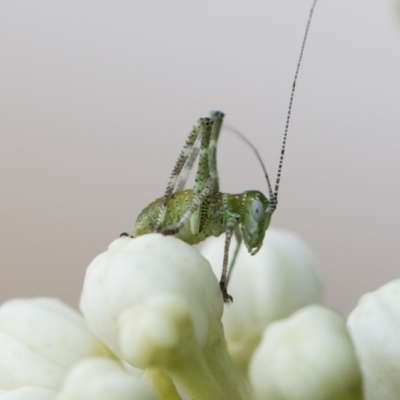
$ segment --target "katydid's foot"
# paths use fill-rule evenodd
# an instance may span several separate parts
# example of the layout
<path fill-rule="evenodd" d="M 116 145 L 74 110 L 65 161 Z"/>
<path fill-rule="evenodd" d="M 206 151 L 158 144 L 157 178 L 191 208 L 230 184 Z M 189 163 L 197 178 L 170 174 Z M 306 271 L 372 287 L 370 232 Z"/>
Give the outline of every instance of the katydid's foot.
<path fill-rule="evenodd" d="M 124 232 L 120 234 L 120 237 L 127 237 L 134 238 L 134 236 L 130 234 L 126 233 L 128 232 Z"/>
<path fill-rule="evenodd" d="M 220 282 L 220 287 L 223 297 L 224 302 L 227 303 L 233 302 L 233 298 L 232 296 L 228 294 L 227 289 L 224 282 Z"/>
<path fill-rule="evenodd" d="M 170 228 L 168 229 L 169 228 L 160 230 L 160 233 L 165 236 L 169 236 L 174 235 L 179 232 L 179 228 Z"/>

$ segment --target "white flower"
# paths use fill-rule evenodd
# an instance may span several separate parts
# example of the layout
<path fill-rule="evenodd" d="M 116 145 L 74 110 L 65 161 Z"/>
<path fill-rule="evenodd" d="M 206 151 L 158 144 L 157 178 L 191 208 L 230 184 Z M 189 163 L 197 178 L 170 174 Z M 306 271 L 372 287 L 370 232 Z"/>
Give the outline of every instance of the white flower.
<path fill-rule="evenodd" d="M 25 386 L 18 389 L 11 390 L 5 391 L 0 390 L 0 400 L 56 400 L 56 392 L 50 389 L 32 386 Z"/>
<path fill-rule="evenodd" d="M 172 376 L 197 400 L 207 399 L 220 400 L 245 398 L 239 393 L 242 389 L 240 381 L 235 375 L 227 353 L 221 321 L 223 306 L 222 297 L 218 283 L 207 261 L 192 247 L 177 239 L 156 234 L 150 234 L 133 239 L 121 238 L 113 242 L 107 251 L 96 258 L 87 270 L 81 301 L 81 308 L 89 326 L 118 356 L 132 365 L 143 369 L 151 368 L 165 372 L 165 377 Z"/>
<path fill-rule="evenodd" d="M 262 400 L 362 400 L 360 373 L 350 338 L 346 330 L 344 319 L 331 310 L 315 305 L 300 310 L 287 319 L 272 323 L 264 333 L 262 341 L 255 353 L 250 365 L 250 379 L 257 399 Z"/>
<path fill-rule="evenodd" d="M 92 358 L 81 361 L 74 365 L 68 374 L 63 384 L 59 395 L 56 400 L 131 400 L 135 399 L 142 400 L 157 400 L 159 398 L 156 392 L 149 383 L 138 377 L 130 375 L 122 366 L 119 362 L 105 358 Z"/>
<path fill-rule="evenodd" d="M 6 302 L 0 308 L 0 389 L 15 389 L 28 385 L 52 389 L 58 388 L 68 368 L 80 359 L 89 356 L 111 354 L 109 350 L 91 333 L 81 315 L 66 305 L 55 299 L 43 298 L 25 300 L 19 299 Z"/>
<path fill-rule="evenodd" d="M 315 259 L 311 251 L 297 235 L 280 230 L 269 228 L 262 247 L 256 255 L 250 256 L 245 246 L 241 246 L 227 291 L 232 295 L 234 300 L 232 304 L 227 305 L 222 319 L 224 326 L 229 351 L 235 362 L 243 372 L 246 372 L 250 358 L 259 342 L 263 331 L 268 324 L 275 320 L 287 317 L 295 311 L 307 305 L 320 302 L 322 295 L 322 286 L 317 272 Z M 208 239 L 201 248 L 201 252 L 210 262 L 216 275 L 220 277 L 222 264 L 224 244 L 224 237 Z M 230 249 L 230 260 L 237 243 L 233 239 Z"/>
<path fill-rule="evenodd" d="M 366 399 L 371 400 L 391 400 L 399 399 L 400 391 L 400 280 L 395 280 L 385 285 L 374 292 L 363 295 L 358 304 L 349 316 L 348 323 L 348 328 L 352 337 L 360 363 L 364 381 L 364 387 Z"/>

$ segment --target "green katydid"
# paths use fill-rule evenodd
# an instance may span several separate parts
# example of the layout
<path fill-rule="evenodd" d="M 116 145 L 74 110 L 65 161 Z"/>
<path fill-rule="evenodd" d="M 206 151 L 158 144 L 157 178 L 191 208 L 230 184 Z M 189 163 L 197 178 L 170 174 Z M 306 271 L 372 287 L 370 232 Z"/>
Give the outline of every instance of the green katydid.
<path fill-rule="evenodd" d="M 190 244 L 196 244 L 211 236 L 220 236 L 222 232 L 226 234 L 222 272 L 220 280 L 220 286 L 225 303 L 233 300 L 227 291 L 229 247 L 233 233 L 243 240 L 249 252 L 253 255 L 261 248 L 265 234 L 278 201 L 278 193 L 287 136 L 296 83 L 313 12 L 317 0 L 314 0 L 309 16 L 293 83 L 290 99 L 275 187 L 273 190 L 266 170 L 257 151 L 239 132 L 232 128 L 227 129 L 240 135 L 254 150 L 263 168 L 269 191 L 269 200 L 263 193 L 254 190 L 244 192 L 240 194 L 228 194 L 219 192 L 219 182 L 216 157 L 217 143 L 221 129 L 224 115 L 220 111 L 212 112 L 209 118 L 201 118 L 190 133 L 185 145 L 175 165 L 164 196 L 149 204 L 138 216 L 132 235 L 136 237 L 147 233 L 156 232 L 177 237 Z M 193 189 L 183 189 L 198 154 L 199 162 Z M 233 266 L 231 261 L 230 273 Z"/>

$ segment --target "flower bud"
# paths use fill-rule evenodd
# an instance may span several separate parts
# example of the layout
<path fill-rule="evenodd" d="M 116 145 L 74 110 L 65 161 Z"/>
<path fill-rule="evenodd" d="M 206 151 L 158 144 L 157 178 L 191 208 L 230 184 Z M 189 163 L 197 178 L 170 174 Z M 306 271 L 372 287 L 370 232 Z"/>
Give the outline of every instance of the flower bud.
<path fill-rule="evenodd" d="M 222 319 L 228 345 L 229 352 L 236 363 L 245 374 L 248 364 L 266 326 L 271 322 L 288 316 L 298 309 L 307 305 L 320 302 L 322 295 L 322 286 L 317 271 L 315 258 L 310 250 L 298 236 L 286 231 L 269 228 L 266 234 L 263 245 L 256 255 L 251 256 L 243 244 L 240 248 L 228 286 L 228 291 L 233 297 L 234 301 L 226 307 Z M 224 244 L 224 236 L 216 239 L 210 237 L 201 248 L 201 252 L 210 262 L 217 277 L 221 274 Z M 233 238 L 230 248 L 230 259 L 231 261 L 236 247 L 236 242 Z"/>
<path fill-rule="evenodd" d="M 395 280 L 385 285 L 374 292 L 363 295 L 355 309 L 351 313 L 348 319 L 348 328 L 353 341 L 363 374 L 365 395 L 367 400 L 394 400 L 399 398 L 400 388 L 399 374 L 400 368 L 400 343 L 399 339 L 400 327 L 400 280 Z"/>
<path fill-rule="evenodd" d="M 119 362 L 105 358 L 90 358 L 81 361 L 74 365 L 66 376 L 59 395 L 56 400 L 130 400 L 134 399 L 147 400 L 157 400 L 159 398 L 154 388 L 140 378 L 129 374 L 122 366 Z"/>
<path fill-rule="evenodd" d="M 221 321 L 223 306 L 222 295 L 217 281 L 208 262 L 199 254 L 197 250 L 178 239 L 157 234 L 148 234 L 134 239 L 120 238 L 113 242 L 107 251 L 96 258 L 88 268 L 81 299 L 81 308 L 89 326 L 120 358 L 139 368 L 158 368 L 166 372 L 166 376 L 174 377 L 195 399 L 239 399 L 239 381 L 234 374 L 226 349 Z"/>
<path fill-rule="evenodd" d="M 35 299 L 19 299 L 6 302 L 0 308 L 0 389 L 15 389 L 26 385 L 30 385 L 53 389 L 58 388 L 68 368 L 82 358 L 95 355 L 111 354 L 109 350 L 96 338 L 88 328 L 83 318 L 77 312 L 57 300 L 48 298 L 39 298 Z"/>
<path fill-rule="evenodd" d="M 352 344 L 346 328 L 344 319 L 329 309 L 315 305 L 301 309 L 286 319 L 272 323 L 265 331 L 261 343 L 255 352 L 249 368 L 250 378 L 257 400 L 321 400 L 362 400 L 361 376 Z"/>
<path fill-rule="evenodd" d="M 20 388 L 8 391 L 4 391 L 0 390 L 0 400 L 56 400 L 56 392 L 50 389 L 33 386 L 25 386 Z"/>

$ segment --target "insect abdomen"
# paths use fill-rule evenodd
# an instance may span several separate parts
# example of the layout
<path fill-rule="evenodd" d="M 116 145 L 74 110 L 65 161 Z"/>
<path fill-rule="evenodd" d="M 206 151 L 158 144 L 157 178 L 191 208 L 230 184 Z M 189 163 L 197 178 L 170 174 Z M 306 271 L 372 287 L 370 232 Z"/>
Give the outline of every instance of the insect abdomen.
<path fill-rule="evenodd" d="M 174 236 L 190 244 L 196 244 L 217 233 L 218 235 L 224 231 L 223 217 L 212 215 L 209 211 L 206 215 L 202 215 L 202 222 L 198 233 L 194 234 L 191 229 L 190 218 Z M 163 228 L 173 226 L 183 216 L 193 201 L 193 190 L 185 190 L 173 194 L 168 203 L 167 210 L 163 224 Z M 154 232 L 163 198 L 159 198 L 147 206 L 139 215 L 136 222 L 133 236 L 138 236 Z M 213 218 L 217 218 L 221 228 L 221 232 L 212 231 L 213 226 L 212 222 Z"/>

